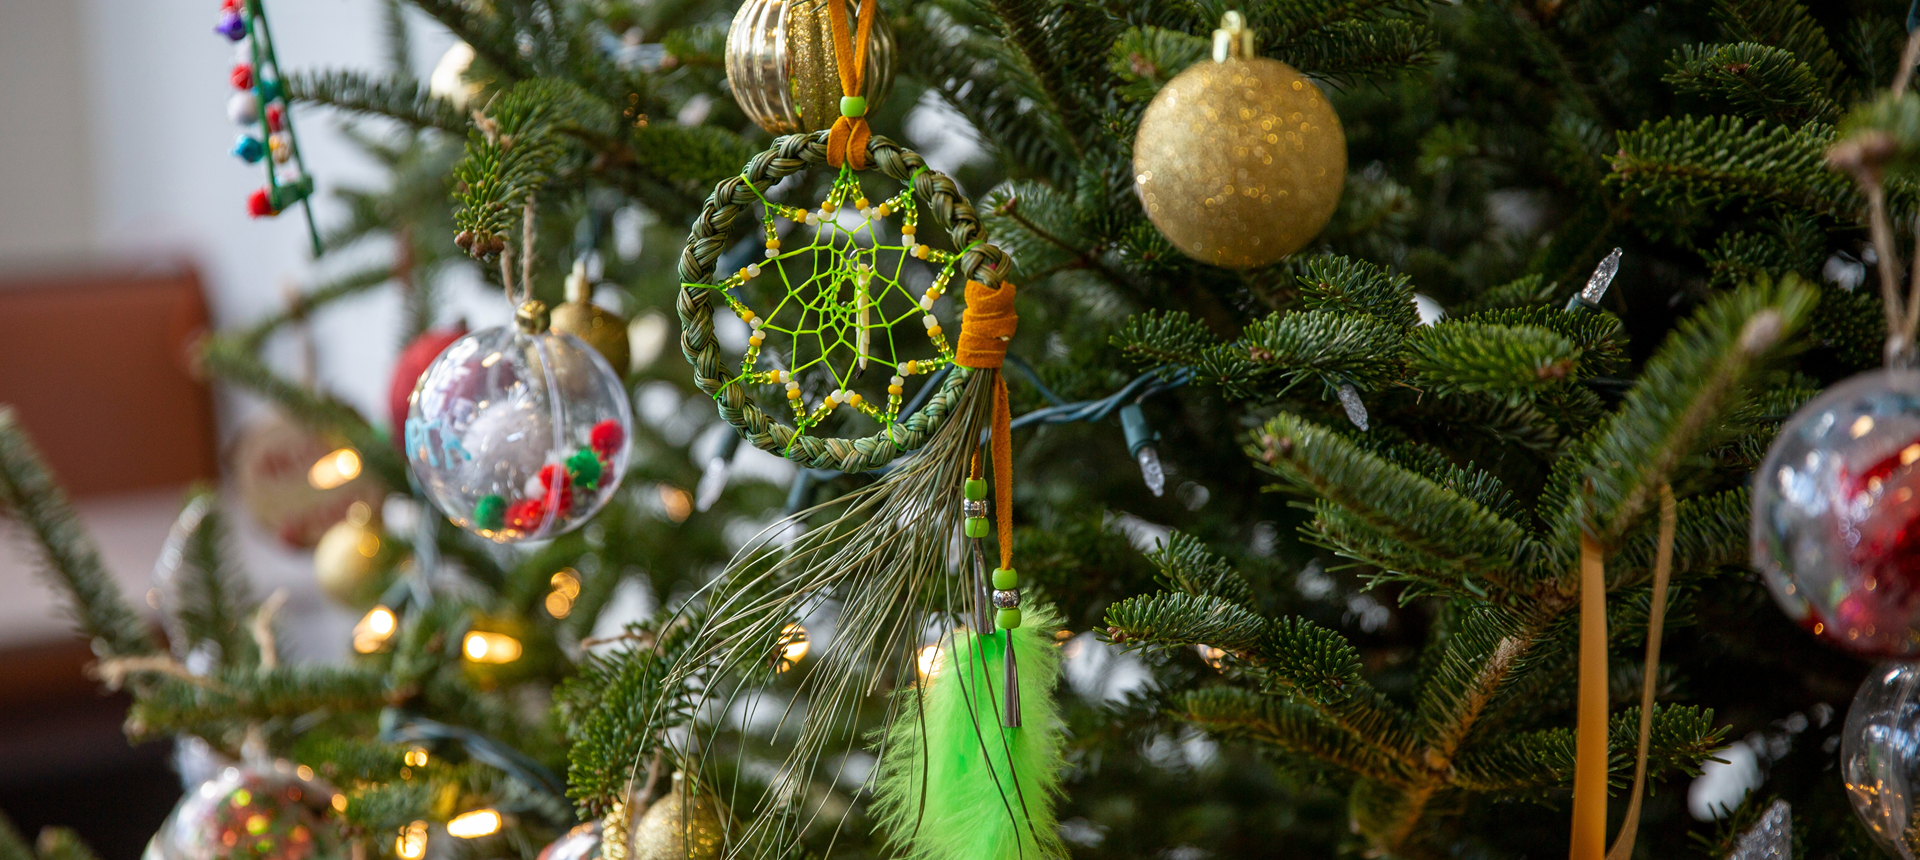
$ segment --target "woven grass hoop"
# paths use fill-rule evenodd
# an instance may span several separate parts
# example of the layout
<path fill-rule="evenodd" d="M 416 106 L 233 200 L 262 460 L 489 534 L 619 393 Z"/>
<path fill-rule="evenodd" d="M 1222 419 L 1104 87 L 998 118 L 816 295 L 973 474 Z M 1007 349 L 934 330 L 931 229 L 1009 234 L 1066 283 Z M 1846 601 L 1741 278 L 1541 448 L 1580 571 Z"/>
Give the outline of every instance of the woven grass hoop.
<path fill-rule="evenodd" d="M 970 370 L 956 365 L 922 408 L 888 428 L 859 440 L 806 435 L 761 409 L 742 384 L 727 384 L 734 378 L 722 356 L 713 329 L 713 289 L 685 285 L 677 298 L 683 352 L 693 368 L 696 385 L 715 399 L 721 416 L 756 446 L 811 467 L 854 472 L 870 471 L 926 444 L 958 398 Z M 741 175 L 719 181 L 694 224 L 678 265 L 681 282 L 688 285 L 712 285 L 717 260 L 732 240 L 732 228 L 741 217 L 754 218 L 752 207 L 770 187 L 791 174 L 826 165 L 827 131 L 779 137 L 770 148 L 751 159 Z M 920 155 L 882 136 L 873 135 L 868 148 L 870 165 L 908 187 L 958 249 L 964 249 L 956 268 L 962 277 L 997 287 L 1007 267 L 1005 253 L 987 242 L 987 233 L 972 206 L 949 177 L 926 166 Z"/>

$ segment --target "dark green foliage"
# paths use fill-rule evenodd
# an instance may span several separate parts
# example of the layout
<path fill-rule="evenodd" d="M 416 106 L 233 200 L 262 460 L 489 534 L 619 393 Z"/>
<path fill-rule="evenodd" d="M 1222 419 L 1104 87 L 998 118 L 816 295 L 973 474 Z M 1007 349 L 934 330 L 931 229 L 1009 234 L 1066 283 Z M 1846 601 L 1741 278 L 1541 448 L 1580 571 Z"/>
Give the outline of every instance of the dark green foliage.
<path fill-rule="evenodd" d="M 468 118 L 449 101 L 429 93 L 421 83 L 408 77 L 376 78 L 360 72 L 348 70 L 334 70 L 323 72 L 305 72 L 290 74 L 286 82 L 289 99 L 326 105 L 358 113 L 387 117 L 420 129 L 432 128 L 457 133 L 466 129 Z"/>
<path fill-rule="evenodd" d="M 249 617 L 257 607 L 244 574 L 234 568 L 223 513 L 217 508 L 217 499 L 209 490 L 196 492 L 188 501 L 188 510 L 199 515 L 184 536 L 179 566 L 174 573 L 173 597 L 179 604 L 172 615 L 178 620 L 185 650 L 190 651 L 204 644 L 214 646 L 221 666 L 254 666 L 260 658 L 249 627 Z"/>
<path fill-rule="evenodd" d="M 1672 62 L 1672 67 L 1665 80 L 1682 93 L 1694 94 L 1725 105 L 1746 116 L 1792 126 L 1811 121 L 1833 122 L 1837 117 L 1839 108 L 1827 95 L 1826 85 L 1807 64 L 1783 49 L 1750 43 L 1710 46 L 1686 45 Z"/>

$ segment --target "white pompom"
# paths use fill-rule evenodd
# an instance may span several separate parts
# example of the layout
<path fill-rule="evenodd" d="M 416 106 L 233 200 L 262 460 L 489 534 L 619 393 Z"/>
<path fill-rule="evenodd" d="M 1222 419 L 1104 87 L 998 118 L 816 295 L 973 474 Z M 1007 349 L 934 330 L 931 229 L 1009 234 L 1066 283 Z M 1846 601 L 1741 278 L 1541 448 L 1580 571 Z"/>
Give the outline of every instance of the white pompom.
<path fill-rule="evenodd" d="M 251 126 L 259 121 L 258 103 L 254 93 L 250 90 L 235 92 L 230 98 L 227 104 L 227 110 L 230 120 L 239 126 Z"/>

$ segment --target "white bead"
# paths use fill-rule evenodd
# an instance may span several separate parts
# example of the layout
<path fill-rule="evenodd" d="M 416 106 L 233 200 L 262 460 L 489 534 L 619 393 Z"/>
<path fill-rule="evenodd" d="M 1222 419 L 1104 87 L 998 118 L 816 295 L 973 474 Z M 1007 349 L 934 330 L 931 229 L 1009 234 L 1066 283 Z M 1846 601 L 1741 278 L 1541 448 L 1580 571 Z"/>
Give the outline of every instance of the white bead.
<path fill-rule="evenodd" d="M 930 313 L 923 316 L 923 325 L 929 329 L 939 324 L 937 318 Z"/>
<path fill-rule="evenodd" d="M 768 248 L 764 253 L 766 258 L 771 259 L 776 257 L 779 253 L 777 249 Z"/>
<path fill-rule="evenodd" d="M 787 390 L 792 391 L 800 389 L 799 383 L 792 381 L 787 381 L 786 386 Z M 783 372 L 782 377 L 786 376 Z"/>
<path fill-rule="evenodd" d="M 909 234 L 907 235 L 903 235 L 903 243 L 906 248 L 911 249 L 917 245 L 917 241 L 914 235 Z"/>
<path fill-rule="evenodd" d="M 819 211 L 817 216 L 820 222 L 823 223 L 833 220 L 833 216 L 823 209 Z"/>
<path fill-rule="evenodd" d="M 904 385 L 904 378 L 899 375 L 895 375 L 889 378 L 890 385 Z"/>
<path fill-rule="evenodd" d="M 227 109 L 230 120 L 239 126 L 249 126 L 258 122 L 258 102 L 252 90 L 244 90 L 235 93 L 231 96 L 227 104 Z"/>
<path fill-rule="evenodd" d="M 925 294 L 920 298 L 919 306 L 925 311 L 930 311 L 935 299 L 932 294 Z"/>
<path fill-rule="evenodd" d="M 749 264 L 745 270 L 748 278 L 758 277 L 761 271 L 758 264 Z"/>
<path fill-rule="evenodd" d="M 777 380 L 783 383 L 788 383 L 791 381 L 789 371 L 782 370 L 777 372 Z"/>
<path fill-rule="evenodd" d="M 251 41 L 249 38 L 244 38 L 234 43 L 234 63 L 239 64 L 251 65 L 253 61 Z"/>
<path fill-rule="evenodd" d="M 751 328 L 757 331 L 762 327 L 764 320 L 761 318 L 756 317 L 750 324 Z"/>

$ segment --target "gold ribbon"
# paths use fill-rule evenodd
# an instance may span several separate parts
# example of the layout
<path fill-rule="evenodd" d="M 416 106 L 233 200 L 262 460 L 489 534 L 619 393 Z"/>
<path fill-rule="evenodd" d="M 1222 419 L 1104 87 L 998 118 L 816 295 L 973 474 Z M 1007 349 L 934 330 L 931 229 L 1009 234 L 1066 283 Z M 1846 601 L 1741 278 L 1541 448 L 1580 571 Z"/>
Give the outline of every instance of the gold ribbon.
<path fill-rule="evenodd" d="M 1669 484 L 1660 485 L 1659 527 L 1648 625 L 1635 775 L 1629 805 L 1612 851 L 1606 849 L 1608 750 L 1607 627 L 1605 605 L 1604 549 L 1591 536 L 1582 536 L 1581 565 L 1581 604 L 1574 795 L 1570 860 L 1627 860 L 1632 856 L 1644 791 L 1661 641 L 1677 520 L 1676 504 Z"/>
<path fill-rule="evenodd" d="M 836 65 L 843 96 L 864 96 L 863 79 L 866 68 L 869 37 L 879 0 L 862 0 L 858 13 L 857 35 L 851 42 L 845 0 L 829 0 L 829 19 L 834 42 Z M 828 135 L 827 163 L 836 169 L 848 163 L 856 170 L 864 170 L 868 164 L 867 153 L 871 133 L 865 117 L 848 117 L 843 114 L 832 125 Z"/>
<path fill-rule="evenodd" d="M 1001 569 L 1012 569 L 1011 506 L 1012 484 L 1010 410 L 1004 376 L 998 371 L 1003 365 L 1009 339 L 1017 329 L 1017 315 L 1014 309 L 1015 286 L 1005 282 L 996 289 L 970 279 L 964 290 L 966 305 L 962 315 L 962 326 L 956 349 L 955 363 L 963 367 L 995 370 L 991 440 L 997 535 Z M 875 0 L 865 0 L 870 9 Z"/>

